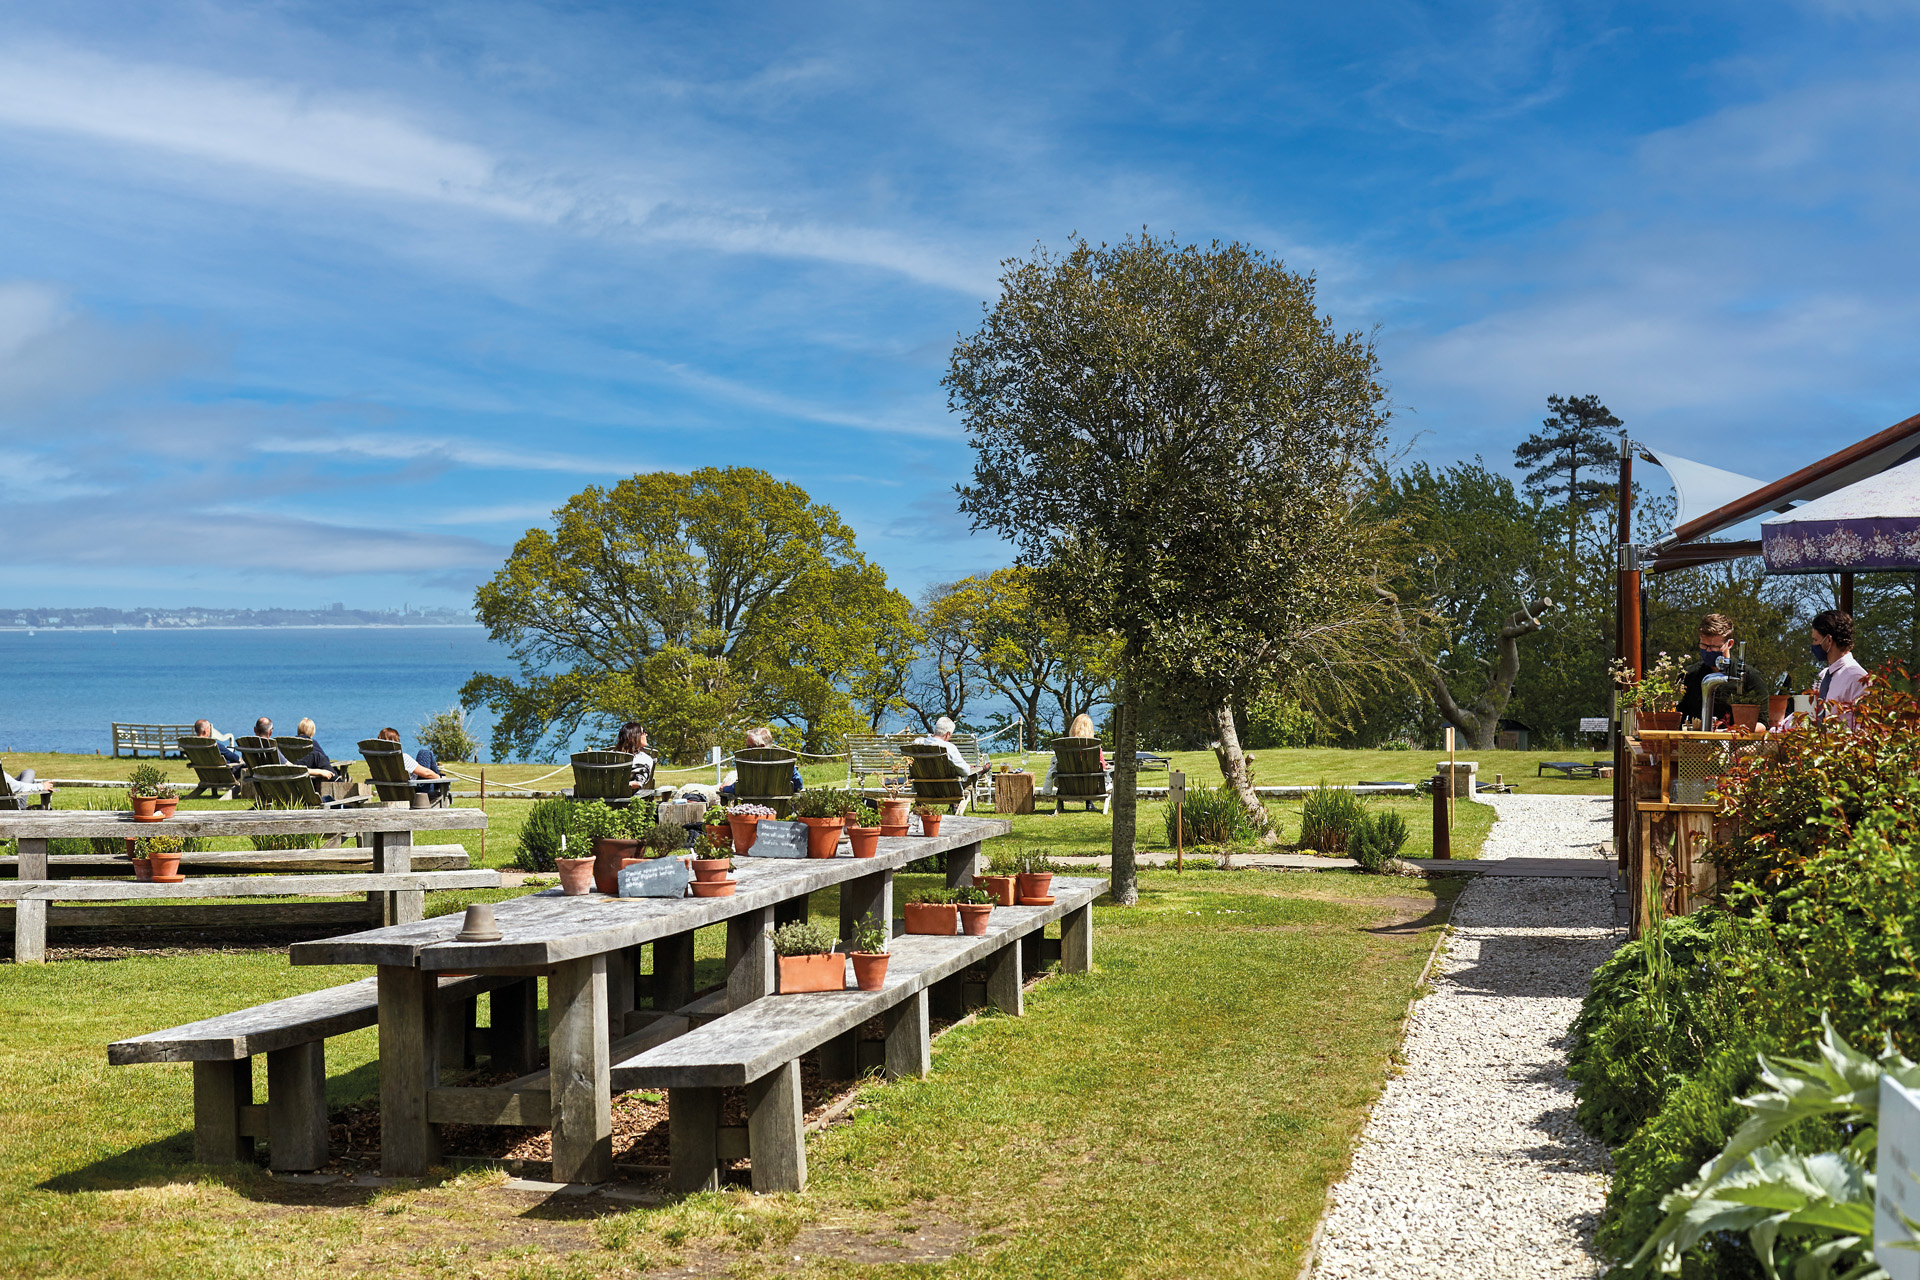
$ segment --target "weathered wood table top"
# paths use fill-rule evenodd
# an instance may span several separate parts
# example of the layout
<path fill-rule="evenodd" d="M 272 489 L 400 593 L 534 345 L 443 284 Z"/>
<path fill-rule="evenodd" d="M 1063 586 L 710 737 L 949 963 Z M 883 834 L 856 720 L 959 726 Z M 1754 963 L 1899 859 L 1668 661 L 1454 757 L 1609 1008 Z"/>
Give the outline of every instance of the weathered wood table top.
<path fill-rule="evenodd" d="M 383 807 L 333 809 L 181 811 L 161 822 L 137 822 L 131 812 L 58 810 L 0 813 L 0 837 L 33 840 L 76 838 L 134 838 L 159 835 L 208 837 L 324 833 L 373 833 L 472 830 L 487 828 L 486 814 L 480 809 Z"/>
<path fill-rule="evenodd" d="M 463 920 L 458 914 L 292 945 L 289 953 L 293 964 L 363 964 L 463 971 L 546 966 L 624 949 L 723 921 L 841 883 L 900 868 L 920 858 L 957 851 L 1011 831 L 1010 821 L 951 817 L 942 822 L 940 836 L 881 837 L 876 857 L 856 859 L 844 851 L 832 859 L 735 857 L 736 894 L 720 898 L 618 898 L 595 893 L 569 898 L 553 890 L 495 905 L 495 917 L 503 939 L 489 943 L 457 943 Z"/>

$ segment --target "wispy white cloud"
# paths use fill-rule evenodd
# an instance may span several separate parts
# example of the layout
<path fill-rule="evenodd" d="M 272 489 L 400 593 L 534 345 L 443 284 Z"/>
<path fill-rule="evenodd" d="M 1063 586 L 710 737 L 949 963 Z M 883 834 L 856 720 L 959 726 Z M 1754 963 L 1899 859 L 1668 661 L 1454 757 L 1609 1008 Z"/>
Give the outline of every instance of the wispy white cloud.
<path fill-rule="evenodd" d="M 635 366 L 714 398 L 805 421 L 885 434 L 907 435 L 946 440 L 958 439 L 961 435 L 958 425 L 949 420 L 943 403 L 931 399 L 909 411 L 883 416 L 836 408 L 709 373 L 683 363 L 665 361 L 636 352 L 631 357 Z"/>
<path fill-rule="evenodd" d="M 271 454 L 292 454 L 339 458 L 350 456 L 377 460 L 441 462 L 476 469 L 545 471 L 589 475 L 622 475 L 645 469 L 644 460 L 599 458 L 421 437 L 413 432 L 396 430 L 392 435 L 358 434 L 330 434 L 320 438 L 262 436 L 250 444 L 255 452 Z"/>

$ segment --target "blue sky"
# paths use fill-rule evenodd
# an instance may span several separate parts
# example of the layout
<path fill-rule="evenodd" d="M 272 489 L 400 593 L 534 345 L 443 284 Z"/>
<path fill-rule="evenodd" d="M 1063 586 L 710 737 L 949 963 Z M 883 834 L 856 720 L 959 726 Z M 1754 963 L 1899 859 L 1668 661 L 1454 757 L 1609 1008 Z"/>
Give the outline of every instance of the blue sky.
<path fill-rule="evenodd" d="M 11 604 L 462 605 L 522 531 L 583 486 L 637 471 L 735 462 L 767 467 L 842 511 L 870 555 L 907 591 L 1006 561 L 1001 544 L 969 533 L 951 503 L 970 458 L 938 384 L 954 335 L 975 325 L 1005 257 L 1134 230 L 1249 241 L 1320 278 L 1322 307 L 1344 328 L 1377 328 L 1401 441 L 1435 462 L 1480 454 L 1503 465 L 1554 394 L 1598 393 L 1644 441 L 1767 479 L 1920 409 L 1915 317 L 1920 305 L 1920 4 L 1892 2 L 1694 5 L 912 5 L 114 4 L 70 1 L 0 9 L 0 518 Z"/>

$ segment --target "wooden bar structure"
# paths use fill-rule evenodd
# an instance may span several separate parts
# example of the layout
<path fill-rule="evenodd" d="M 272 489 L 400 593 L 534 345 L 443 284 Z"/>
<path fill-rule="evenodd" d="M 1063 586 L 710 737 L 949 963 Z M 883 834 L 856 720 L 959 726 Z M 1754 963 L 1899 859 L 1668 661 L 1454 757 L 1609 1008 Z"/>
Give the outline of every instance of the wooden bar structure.
<path fill-rule="evenodd" d="M 1705 855 L 1712 842 L 1733 837 L 1737 816 L 1726 814 L 1713 793 L 1713 780 L 1742 757 L 1771 749 L 1774 744 L 1766 733 L 1646 730 L 1624 740 L 1624 754 L 1633 767 L 1626 786 L 1625 827 L 1628 835 L 1622 853 L 1631 910 L 1630 936 L 1638 938 L 1647 924 L 1650 908 L 1650 881 L 1667 916 L 1687 914 L 1712 899 L 1720 881 L 1718 870 Z"/>

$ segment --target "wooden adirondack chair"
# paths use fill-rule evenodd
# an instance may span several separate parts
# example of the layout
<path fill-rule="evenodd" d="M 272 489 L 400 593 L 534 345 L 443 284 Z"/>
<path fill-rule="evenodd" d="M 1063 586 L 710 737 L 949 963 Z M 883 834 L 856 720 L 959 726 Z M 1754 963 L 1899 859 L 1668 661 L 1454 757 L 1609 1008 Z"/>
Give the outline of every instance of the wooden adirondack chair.
<path fill-rule="evenodd" d="M 6 780 L 4 770 L 0 770 L 0 811 L 24 811 L 34 808 L 51 809 L 52 793 L 51 789 L 36 793 L 15 793 Z"/>
<path fill-rule="evenodd" d="M 280 764 L 263 764 L 253 768 L 250 775 L 260 808 L 320 808 L 323 802 L 314 781 L 304 766 Z"/>
<path fill-rule="evenodd" d="M 570 758 L 574 779 L 571 797 L 577 800 L 600 800 L 609 804 L 623 805 L 637 797 L 650 797 L 651 791 L 636 792 L 631 787 L 633 772 L 633 757 L 630 753 L 611 751 L 589 751 L 572 754 Z"/>
<path fill-rule="evenodd" d="M 238 794 L 239 784 L 236 766 L 225 759 L 218 750 L 216 740 L 209 737 L 186 736 L 177 740 L 181 751 L 197 775 L 197 786 L 186 798 L 195 798 L 205 791 L 217 798 L 232 798 Z"/>
<path fill-rule="evenodd" d="M 277 742 L 274 738 L 253 736 L 240 736 L 235 739 L 235 746 L 242 756 L 244 767 L 250 773 L 261 766 L 279 766 L 288 763 L 281 755 Z"/>
<path fill-rule="evenodd" d="M 1065 802 L 1075 800 L 1084 801 L 1085 810 L 1091 811 L 1096 801 L 1100 803 L 1103 813 L 1108 811 L 1111 796 L 1107 789 L 1107 775 L 1100 762 L 1101 742 L 1096 738 L 1079 738 L 1062 737 L 1053 740 L 1052 747 L 1055 756 L 1054 779 L 1055 814 L 1061 813 Z"/>
<path fill-rule="evenodd" d="M 734 755 L 736 776 L 734 802 L 759 804 L 773 809 L 783 819 L 790 815 L 793 795 L 792 775 L 797 758 L 792 751 L 779 747 L 741 748 Z"/>
<path fill-rule="evenodd" d="M 399 743 L 379 738 L 359 741 L 358 747 L 368 766 L 370 779 L 379 800 L 388 803 L 404 803 L 414 807 L 437 807 L 449 804 L 448 789 L 432 782 L 413 778 L 406 769 L 404 750 Z M 419 800 L 423 796 L 427 799 L 424 805 Z"/>
<path fill-rule="evenodd" d="M 969 773 L 953 763 L 943 747 L 930 744 L 907 744 L 900 749 L 908 762 L 910 782 L 917 802 L 932 805 L 945 805 L 954 813 L 964 813 L 970 798 Z"/>

